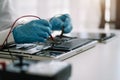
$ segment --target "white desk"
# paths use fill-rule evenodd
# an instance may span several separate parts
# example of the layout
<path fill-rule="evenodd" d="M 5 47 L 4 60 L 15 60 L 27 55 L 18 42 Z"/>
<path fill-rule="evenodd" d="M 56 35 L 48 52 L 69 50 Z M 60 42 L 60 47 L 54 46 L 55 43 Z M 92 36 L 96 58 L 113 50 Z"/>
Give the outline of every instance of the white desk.
<path fill-rule="evenodd" d="M 105 44 L 101 43 L 98 44 L 93 48 L 89 50 L 79 54 L 64 61 L 71 63 L 73 68 L 72 73 L 71 79 L 69 80 L 120 80 L 120 34 L 119 36 L 120 32 L 120 31 L 114 31 L 117 32 L 117 36 L 113 39 Z"/>
<path fill-rule="evenodd" d="M 120 38 L 119 34 L 120 36 L 120 31 L 114 31 L 117 32 L 117 36 L 113 39 L 107 43 L 106 44 L 100 43 L 98 44 L 93 48 L 89 50 L 74 56 L 64 61 L 67 62 L 68 62 L 72 64 L 72 75 L 70 79 L 71 80 L 120 80 Z"/>

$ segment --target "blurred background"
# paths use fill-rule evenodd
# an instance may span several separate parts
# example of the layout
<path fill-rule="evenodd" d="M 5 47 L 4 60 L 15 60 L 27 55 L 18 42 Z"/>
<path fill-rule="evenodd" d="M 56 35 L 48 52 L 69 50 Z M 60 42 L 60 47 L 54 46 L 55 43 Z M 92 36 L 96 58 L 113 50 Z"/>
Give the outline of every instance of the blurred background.
<path fill-rule="evenodd" d="M 120 0 L 14 0 L 15 4 L 13 4 L 15 12 L 15 18 L 20 17 L 20 16 L 29 14 L 41 16 L 39 17 L 44 18 L 48 18 L 52 17 L 56 15 L 67 13 L 69 13 L 71 16 L 74 28 L 73 27 L 73 31 L 77 31 L 84 30 L 86 28 L 88 29 L 103 28 L 106 26 L 108 26 L 112 29 L 120 29 L 120 21 L 119 23 L 120 15 L 120 4 L 119 6 Z"/>

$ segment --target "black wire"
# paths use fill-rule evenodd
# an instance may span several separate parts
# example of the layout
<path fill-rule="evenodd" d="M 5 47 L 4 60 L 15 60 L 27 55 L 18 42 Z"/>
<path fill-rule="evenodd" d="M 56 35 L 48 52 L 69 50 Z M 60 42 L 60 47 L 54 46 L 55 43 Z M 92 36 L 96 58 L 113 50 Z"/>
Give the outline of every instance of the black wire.
<path fill-rule="evenodd" d="M 64 27 L 63 25 L 61 29 L 62 31 L 60 35 L 60 38 L 64 37 L 63 36 L 64 31 Z"/>
<path fill-rule="evenodd" d="M 6 44 L 5 44 L 9 54 L 11 56 L 11 60 L 13 64 L 14 62 L 14 60 L 13 55 L 9 48 L 8 40 L 6 40 Z"/>

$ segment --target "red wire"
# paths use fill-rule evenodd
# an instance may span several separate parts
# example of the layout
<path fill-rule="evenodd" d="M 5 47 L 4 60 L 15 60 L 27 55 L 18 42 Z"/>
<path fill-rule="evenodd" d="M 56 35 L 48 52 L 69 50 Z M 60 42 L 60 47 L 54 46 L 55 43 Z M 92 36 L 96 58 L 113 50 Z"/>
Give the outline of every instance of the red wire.
<path fill-rule="evenodd" d="M 2 45 L 1 47 L 0 45 L 0 48 L 3 48 L 5 44 L 5 43 L 8 39 L 10 35 L 10 33 L 11 33 L 14 26 L 19 19 L 26 17 L 34 17 L 40 19 L 40 17 L 32 15 L 24 15 L 26 16 L 22 16 L 16 19 L 10 28 L 10 30 Z M 51 34 L 50 35 L 50 36 L 53 41 L 53 38 Z"/>
<path fill-rule="evenodd" d="M 6 68 L 6 63 L 4 62 L 0 62 L 0 66 L 1 65 L 3 70 L 7 69 Z"/>

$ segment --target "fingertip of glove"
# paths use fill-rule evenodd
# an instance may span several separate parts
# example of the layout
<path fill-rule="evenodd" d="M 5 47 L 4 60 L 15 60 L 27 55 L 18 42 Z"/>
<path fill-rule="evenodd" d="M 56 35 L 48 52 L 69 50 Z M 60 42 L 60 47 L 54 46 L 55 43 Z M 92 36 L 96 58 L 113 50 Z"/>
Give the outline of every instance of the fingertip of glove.
<path fill-rule="evenodd" d="M 49 22 L 50 21 L 48 21 L 44 19 L 41 19 L 39 20 L 41 24 L 42 23 L 47 26 L 51 26 Z"/>
<path fill-rule="evenodd" d="M 54 17 L 50 19 L 50 22 L 52 26 L 52 30 L 59 30 L 60 26 L 63 26 L 63 22 L 57 17 Z"/>
<path fill-rule="evenodd" d="M 40 38 L 39 37 L 38 42 L 44 42 L 48 39 L 44 38 Z"/>
<path fill-rule="evenodd" d="M 73 27 L 72 27 L 70 24 L 68 28 L 67 26 L 64 30 L 64 33 L 70 33 L 71 32 Z"/>
<path fill-rule="evenodd" d="M 70 15 L 68 14 L 64 14 L 58 17 L 59 18 L 63 21 L 67 20 L 66 19 L 66 18 L 70 18 Z"/>

